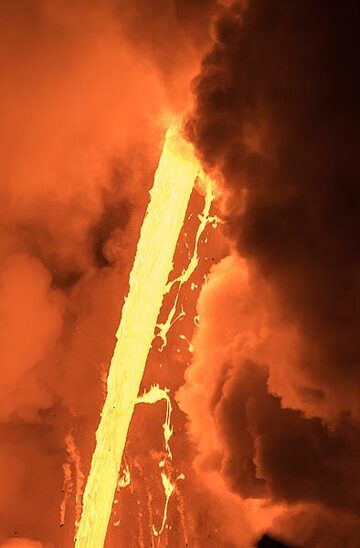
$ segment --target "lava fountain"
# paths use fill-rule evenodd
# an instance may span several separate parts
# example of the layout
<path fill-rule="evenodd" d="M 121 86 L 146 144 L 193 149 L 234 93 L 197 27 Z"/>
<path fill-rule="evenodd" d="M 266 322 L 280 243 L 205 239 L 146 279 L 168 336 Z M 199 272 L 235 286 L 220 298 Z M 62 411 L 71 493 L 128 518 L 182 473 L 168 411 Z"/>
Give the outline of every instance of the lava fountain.
<path fill-rule="evenodd" d="M 100 548 L 104 545 L 125 444 L 130 423 L 136 402 L 148 355 L 154 336 L 157 320 L 164 297 L 168 291 L 168 278 L 173 266 L 173 259 L 176 246 L 183 223 L 194 183 L 201 169 L 194 155 L 192 146 L 181 137 L 178 126 L 174 124 L 167 131 L 163 149 L 150 194 L 150 200 L 142 226 L 129 282 L 129 291 L 123 306 L 120 325 L 116 334 L 116 344 L 110 366 L 107 382 L 107 393 L 96 435 L 96 446 L 93 454 L 90 471 L 84 493 L 82 512 L 75 540 L 75 547 L 80 548 Z"/>

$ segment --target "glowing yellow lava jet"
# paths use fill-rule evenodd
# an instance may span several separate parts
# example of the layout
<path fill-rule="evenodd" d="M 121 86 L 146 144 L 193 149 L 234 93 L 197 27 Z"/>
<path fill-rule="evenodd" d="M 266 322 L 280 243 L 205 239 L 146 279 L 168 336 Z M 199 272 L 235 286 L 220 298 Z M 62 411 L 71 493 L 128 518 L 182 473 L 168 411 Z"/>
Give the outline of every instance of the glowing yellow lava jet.
<path fill-rule="evenodd" d="M 128 295 L 124 303 L 120 325 L 116 335 L 117 341 L 111 363 L 107 383 L 107 396 L 102 410 L 100 422 L 96 434 L 96 446 L 92 459 L 91 468 L 84 493 L 82 513 L 75 541 L 76 548 L 100 548 L 104 545 L 123 453 L 129 426 L 135 405 L 163 299 L 166 293 L 169 274 L 172 269 L 174 252 L 183 223 L 194 182 L 200 170 L 191 146 L 181 138 L 178 128 L 175 124 L 168 130 L 158 168 L 155 175 L 153 187 L 150 193 L 151 197 L 142 226 L 133 267 L 130 275 Z"/>

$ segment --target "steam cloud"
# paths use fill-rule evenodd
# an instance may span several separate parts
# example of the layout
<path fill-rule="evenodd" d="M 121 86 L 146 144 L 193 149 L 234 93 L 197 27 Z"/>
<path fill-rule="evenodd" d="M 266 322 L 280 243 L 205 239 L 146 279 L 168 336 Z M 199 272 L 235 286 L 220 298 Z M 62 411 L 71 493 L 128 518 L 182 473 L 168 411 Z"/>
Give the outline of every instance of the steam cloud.
<path fill-rule="evenodd" d="M 2 2 L 0 26 L 2 80 L 0 109 L 2 122 L 0 132 L 1 153 L 0 226 L 0 354 L 2 371 L 0 414 L 0 451 L 2 494 L 0 502 L 0 542 L 7 546 L 72 543 L 72 536 L 59 529 L 59 509 L 62 493 L 62 464 L 66 458 L 65 437 L 71 425 L 80 424 L 77 440 L 86 455 L 92 446 L 102 395 L 101 377 L 112 353 L 117 325 L 140 224 L 170 113 L 182 112 L 187 100 L 189 79 L 196 73 L 199 52 L 204 45 L 207 32 L 201 21 L 209 16 L 213 2 L 202 2 L 188 10 L 178 3 L 152 2 L 148 18 L 149 2 L 86 1 L 71 3 L 61 0 L 11 0 Z M 182 84 L 174 88 L 175 73 Z"/>

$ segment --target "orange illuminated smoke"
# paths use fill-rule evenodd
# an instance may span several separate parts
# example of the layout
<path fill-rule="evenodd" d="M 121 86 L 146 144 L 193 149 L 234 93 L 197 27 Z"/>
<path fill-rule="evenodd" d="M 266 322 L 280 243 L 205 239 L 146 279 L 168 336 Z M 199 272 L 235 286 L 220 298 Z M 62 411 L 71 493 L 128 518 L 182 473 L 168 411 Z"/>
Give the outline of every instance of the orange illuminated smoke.
<path fill-rule="evenodd" d="M 192 151 L 192 147 L 181 138 L 178 128 L 174 125 L 168 130 L 158 168 L 156 172 L 150 200 L 142 226 L 134 262 L 129 281 L 129 292 L 123 307 L 120 325 L 116 335 L 117 341 L 111 363 L 107 383 L 107 394 L 96 435 L 96 446 L 92 459 L 91 468 L 84 493 L 82 513 L 75 541 L 76 548 L 101 548 L 104 544 L 120 467 L 128 430 L 155 330 L 157 320 L 164 297 L 168 289 L 168 278 L 173 265 L 173 258 L 177 241 L 182 227 L 193 186 L 200 169 Z"/>

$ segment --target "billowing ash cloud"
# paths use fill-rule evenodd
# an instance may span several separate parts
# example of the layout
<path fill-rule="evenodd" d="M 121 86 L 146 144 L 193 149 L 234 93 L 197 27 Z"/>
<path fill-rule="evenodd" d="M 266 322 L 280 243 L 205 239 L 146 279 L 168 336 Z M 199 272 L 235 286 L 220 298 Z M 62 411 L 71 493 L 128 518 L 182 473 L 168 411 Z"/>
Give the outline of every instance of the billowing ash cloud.
<path fill-rule="evenodd" d="M 359 479 L 357 463 L 359 456 L 359 345 L 360 323 L 358 310 L 360 282 L 358 190 L 359 60 L 356 25 L 360 12 L 359 3 L 253 1 L 242 7 L 238 3 L 224 10 L 215 26 L 213 48 L 203 61 L 201 71 L 194 83 L 195 104 L 186 128 L 207 168 L 217 174 L 227 199 L 224 207 L 230 235 L 247 265 L 234 257 L 215 267 L 199 302 L 201 322 L 195 341 L 195 359 L 178 399 L 190 416 L 189 429 L 199 448 L 198 469 L 220 471 L 230 488 L 246 499 L 259 498 L 278 506 L 280 514 L 272 526 L 296 545 L 328 547 L 329 535 L 333 546 L 356 547 L 360 537 L 354 519 L 359 503 Z"/>
<path fill-rule="evenodd" d="M 244 13 L 235 7 L 218 20 L 215 48 L 203 61 L 202 72 L 195 83 L 196 105 L 190 128 L 192 137 L 207 164 L 221 169 L 232 196 L 232 205 L 229 209 L 230 225 L 240 251 L 256 266 L 257 272 L 275 288 L 287 321 L 296 327 L 302 340 L 301 358 L 295 364 L 298 378 L 296 396 L 310 412 L 328 414 L 345 411 L 359 417 L 358 394 L 354 389 L 359 380 L 359 348 L 355 343 L 360 327 L 356 304 L 359 293 L 359 252 L 356 240 L 359 233 L 357 166 L 358 101 L 359 87 L 356 33 L 352 26 L 359 9 L 354 1 L 345 6 L 308 2 L 290 6 L 273 2 L 263 3 L 254 1 Z M 239 213 L 242 201 L 246 203 L 244 214 Z"/>

